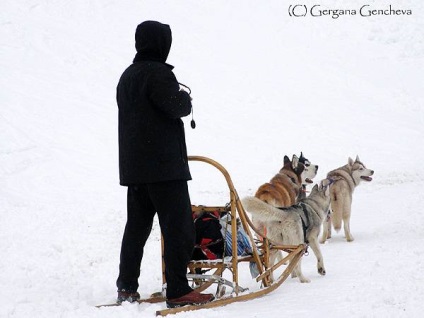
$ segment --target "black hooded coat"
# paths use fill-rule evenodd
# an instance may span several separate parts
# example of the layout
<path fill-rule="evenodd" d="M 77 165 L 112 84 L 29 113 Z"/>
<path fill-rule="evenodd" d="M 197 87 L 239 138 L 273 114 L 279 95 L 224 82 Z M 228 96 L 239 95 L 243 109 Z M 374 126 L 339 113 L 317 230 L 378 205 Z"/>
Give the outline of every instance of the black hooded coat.
<path fill-rule="evenodd" d="M 172 71 L 173 67 L 165 63 L 169 53 L 172 41 L 171 29 L 168 25 L 153 21 L 147 21 L 140 24 L 137 28 L 135 37 L 137 53 L 133 62 L 122 74 L 117 87 L 117 102 L 119 110 L 119 157 L 120 185 L 126 185 L 177 180 L 191 180 L 188 164 L 184 128 L 181 118 L 190 114 L 191 110 L 191 99 L 188 93 L 180 90 L 177 80 Z"/>

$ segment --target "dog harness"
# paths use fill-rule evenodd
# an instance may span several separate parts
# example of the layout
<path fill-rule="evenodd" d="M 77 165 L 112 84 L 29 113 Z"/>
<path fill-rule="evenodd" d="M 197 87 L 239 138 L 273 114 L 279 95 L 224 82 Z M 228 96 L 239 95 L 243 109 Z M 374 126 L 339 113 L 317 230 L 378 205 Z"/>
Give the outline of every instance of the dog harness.
<path fill-rule="evenodd" d="M 301 209 L 301 211 L 299 210 L 298 212 L 301 219 L 303 232 L 304 234 L 304 242 L 307 244 L 309 244 L 309 242 L 307 238 L 307 234 L 309 226 L 310 226 L 310 222 L 308 214 L 306 205 L 303 203 L 299 203 L 294 206 L 302 208 Z M 277 209 L 283 210 L 287 210 L 287 208 L 285 207 L 280 207 Z"/>
<path fill-rule="evenodd" d="M 307 238 L 307 233 L 310 223 L 306 205 L 303 203 L 299 203 L 298 206 L 300 206 L 302 208 L 302 212 L 299 213 L 299 214 L 301 218 L 303 231 L 304 233 L 304 242 L 307 244 L 309 244 L 309 242 Z"/>

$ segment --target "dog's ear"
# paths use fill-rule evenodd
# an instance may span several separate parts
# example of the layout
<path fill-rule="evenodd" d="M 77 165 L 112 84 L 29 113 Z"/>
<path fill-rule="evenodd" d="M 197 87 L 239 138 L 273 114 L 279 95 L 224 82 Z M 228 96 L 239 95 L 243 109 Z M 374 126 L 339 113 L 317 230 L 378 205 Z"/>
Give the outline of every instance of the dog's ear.
<path fill-rule="evenodd" d="M 349 157 L 348 160 L 348 164 L 351 166 L 353 166 L 354 162 L 352 158 Z"/>
<path fill-rule="evenodd" d="M 319 185 L 317 184 L 315 184 L 312 189 L 311 192 L 315 192 L 319 190 Z"/>
<path fill-rule="evenodd" d="M 328 197 L 330 193 L 329 191 L 331 183 L 332 182 L 328 179 L 324 179 L 320 181 L 319 189 L 324 191 L 325 196 L 327 196 Z"/>
<path fill-rule="evenodd" d="M 288 156 L 286 154 L 284 157 L 284 166 L 290 163 L 290 160 Z"/>
<path fill-rule="evenodd" d="M 300 162 L 304 162 L 305 158 L 303 155 L 303 153 L 302 151 L 299 158 Z"/>
<path fill-rule="evenodd" d="M 320 186 L 323 187 L 329 187 L 331 184 L 331 180 L 327 178 L 320 181 Z"/>
<path fill-rule="evenodd" d="M 325 190 L 325 196 L 328 197 L 330 196 L 330 186 L 327 186 Z"/>
<path fill-rule="evenodd" d="M 355 161 L 356 162 L 360 162 L 359 156 L 357 154 Z"/>
<path fill-rule="evenodd" d="M 298 166 L 299 162 L 299 158 L 294 154 L 292 158 L 292 169 L 295 170 Z"/>

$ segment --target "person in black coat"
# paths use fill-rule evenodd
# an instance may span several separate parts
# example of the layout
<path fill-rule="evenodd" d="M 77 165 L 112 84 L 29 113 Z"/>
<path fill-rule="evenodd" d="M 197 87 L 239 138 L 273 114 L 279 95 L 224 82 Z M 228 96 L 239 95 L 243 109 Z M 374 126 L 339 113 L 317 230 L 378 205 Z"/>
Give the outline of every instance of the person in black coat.
<path fill-rule="evenodd" d="M 154 21 L 146 21 L 137 26 L 135 37 L 137 53 L 132 64 L 122 74 L 117 87 L 119 146 L 119 162 L 120 184 L 128 187 L 127 202 L 127 220 L 121 246 L 119 276 L 117 280 L 118 294 L 118 302 L 139 300 L 140 296 L 137 291 L 144 246 L 151 232 L 154 216 L 157 212 L 164 243 L 165 276 L 167 284 L 166 295 L 168 307 L 207 302 L 213 300 L 213 295 L 197 293 L 190 288 L 186 277 L 187 267 L 193 252 L 195 236 L 187 183 L 191 178 L 188 162 L 183 122 L 180 118 L 189 115 L 192 107 L 190 95 L 181 89 L 172 71 L 173 66 L 165 63 L 171 47 L 172 39 L 170 26 Z"/>

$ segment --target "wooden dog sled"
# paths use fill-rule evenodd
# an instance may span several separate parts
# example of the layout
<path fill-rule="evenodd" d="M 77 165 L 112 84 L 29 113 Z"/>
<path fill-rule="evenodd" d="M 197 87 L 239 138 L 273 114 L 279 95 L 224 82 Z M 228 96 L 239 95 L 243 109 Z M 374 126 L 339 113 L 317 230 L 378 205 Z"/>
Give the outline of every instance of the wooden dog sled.
<path fill-rule="evenodd" d="M 197 283 L 197 291 L 202 292 L 214 284 L 217 284 L 216 300 L 203 305 L 195 305 L 161 310 L 156 312 L 156 315 L 164 316 L 180 312 L 223 306 L 231 303 L 250 300 L 267 294 L 279 287 L 287 278 L 293 270 L 306 250 L 306 245 L 292 246 L 277 246 L 271 245 L 265 237 L 256 229 L 247 215 L 240 201 L 239 197 L 228 172 L 222 165 L 212 159 L 200 156 L 189 156 L 189 161 L 200 161 L 211 165 L 220 171 L 225 178 L 229 189 L 230 199 L 229 204 L 222 206 L 206 207 L 208 206 L 193 206 L 193 212 L 206 211 L 219 211 L 219 213 L 228 213 L 230 220 L 232 243 L 232 256 L 217 260 L 197 261 L 192 261 L 188 266 L 190 273 L 188 277 Z M 241 286 L 239 280 L 239 264 L 243 262 L 254 262 L 259 273 L 255 280 L 263 286 L 259 290 L 250 292 Z M 240 223 L 248 237 L 252 250 L 252 255 L 242 256 L 237 256 L 237 219 L 239 219 Z M 269 264 L 269 254 L 271 249 L 280 250 L 286 252 L 287 256 L 276 264 Z M 274 282 L 271 281 L 272 273 L 282 265 L 287 266 L 284 270 Z M 215 272 L 209 275 L 201 274 L 195 274 L 195 268 L 208 269 Z M 233 280 L 230 281 L 223 278 L 224 271 L 229 271 Z M 259 243 L 255 239 L 254 234 L 263 238 Z M 225 293 L 223 286 L 231 289 L 230 293 Z M 165 284 L 164 268 L 163 264 L 163 281 Z"/>
<path fill-rule="evenodd" d="M 250 300 L 267 294 L 275 290 L 285 281 L 306 251 L 307 246 L 303 244 L 296 246 L 276 246 L 271 244 L 254 226 L 245 211 L 228 172 L 222 165 L 212 159 L 200 156 L 189 156 L 189 161 L 200 161 L 211 165 L 220 171 L 225 178 L 229 189 L 230 201 L 226 206 L 193 206 L 193 212 L 200 212 L 217 211 L 221 214 L 225 213 L 230 220 L 231 234 L 232 255 L 217 260 L 191 261 L 188 266 L 189 274 L 187 274 L 189 280 L 193 281 L 194 289 L 201 292 L 216 284 L 217 288 L 214 301 L 201 305 L 192 305 L 156 311 L 156 316 L 164 316 L 181 312 L 223 306 L 231 303 Z M 255 279 L 260 284 L 261 288 L 255 291 L 250 291 L 239 284 L 239 264 L 244 262 L 254 263 L 259 274 Z M 239 225 L 243 227 L 252 248 L 252 255 L 242 256 L 237 256 L 237 220 L 239 220 Z M 286 255 L 282 260 L 275 264 L 269 264 L 269 255 L 272 250 L 284 251 Z M 153 294 L 149 299 L 140 299 L 138 303 L 156 303 L 165 301 L 161 292 Z M 284 265 L 286 267 L 277 279 L 272 280 L 274 270 Z M 213 274 L 196 274 L 196 269 L 209 270 Z M 162 280 L 165 285 L 165 266 L 162 261 Z M 230 273 L 231 281 L 223 277 L 224 272 Z M 255 239 L 254 234 L 262 239 Z M 116 306 L 120 304 L 111 304 L 108 306 Z M 230 292 L 225 291 L 230 287 Z M 162 256 L 163 254 L 163 243 L 162 245 Z"/>

